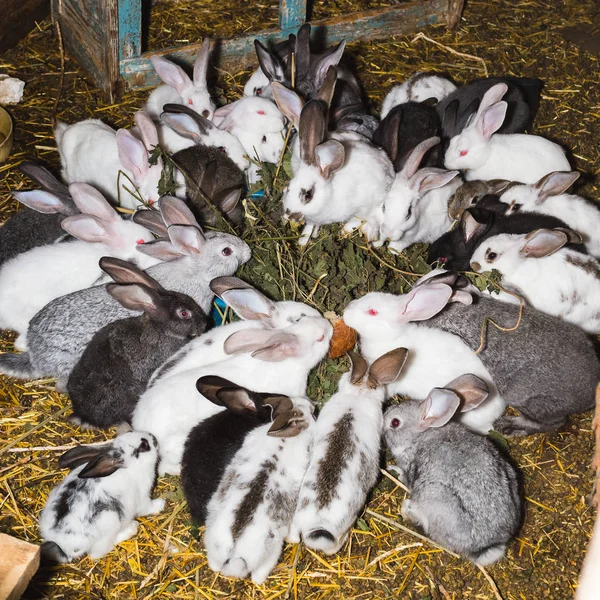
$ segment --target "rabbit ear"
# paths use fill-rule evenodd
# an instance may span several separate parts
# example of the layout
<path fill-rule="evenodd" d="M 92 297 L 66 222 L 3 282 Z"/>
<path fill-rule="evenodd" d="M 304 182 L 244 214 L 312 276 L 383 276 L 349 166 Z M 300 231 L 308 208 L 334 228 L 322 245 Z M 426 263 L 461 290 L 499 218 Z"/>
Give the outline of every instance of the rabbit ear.
<path fill-rule="evenodd" d="M 443 129 L 448 132 L 448 137 L 451 138 L 456 135 L 456 123 L 458 114 L 459 104 L 459 99 L 455 99 L 448 103 L 448 104 L 445 108 L 443 116 Z"/>
<path fill-rule="evenodd" d="M 339 63 L 342 57 L 345 47 L 346 42 L 343 39 L 339 44 L 328 52 L 325 56 L 321 56 L 318 61 L 315 70 L 315 78 L 314 83 L 316 88 L 320 88 L 328 75 L 330 67 L 336 67 Z"/>
<path fill-rule="evenodd" d="M 296 38 L 294 50 L 295 55 L 296 83 L 304 80 L 308 74 L 310 65 L 310 37 L 311 27 L 309 23 L 305 23 L 299 28 Z"/>
<path fill-rule="evenodd" d="M 161 309 L 159 294 L 154 290 L 145 286 L 137 284 L 128 284 L 124 285 L 115 283 L 110 283 L 106 285 L 106 291 L 124 307 L 130 310 L 147 313 L 151 315 L 156 315 Z"/>
<path fill-rule="evenodd" d="M 463 214 L 461 220 L 461 226 L 465 242 L 469 242 L 474 236 L 482 231 L 486 227 L 486 223 L 479 223 L 467 209 Z"/>
<path fill-rule="evenodd" d="M 336 140 L 329 140 L 318 145 L 315 150 L 314 154 L 316 159 L 316 162 L 323 176 L 328 179 L 345 164 L 345 150 L 343 144 Z"/>
<path fill-rule="evenodd" d="M 498 179 L 494 179 L 486 182 L 487 186 L 485 193 L 488 194 L 492 194 L 497 195 L 504 191 L 512 182 L 510 180 Z"/>
<path fill-rule="evenodd" d="M 281 62 L 274 54 L 270 53 L 267 49 L 259 40 L 255 39 L 254 42 L 256 52 L 259 64 L 262 71 L 271 82 L 283 82 L 285 79 L 284 68 Z"/>
<path fill-rule="evenodd" d="M 410 186 L 418 191 L 421 196 L 433 189 L 436 189 L 444 186 L 456 177 L 460 173 L 457 171 L 447 171 L 442 169 L 432 168 L 424 168 L 417 171 L 417 172 L 410 180 Z"/>
<path fill-rule="evenodd" d="M 412 150 L 401 171 L 402 178 L 403 177 L 410 180 L 416 173 L 423 158 L 428 151 L 440 142 L 440 137 L 432 137 L 421 142 Z"/>
<path fill-rule="evenodd" d="M 485 93 L 482 98 L 478 108 L 476 109 L 477 113 L 476 119 L 480 119 L 484 111 L 493 105 L 500 102 L 508 90 L 507 84 L 500 82 L 489 88 Z"/>
<path fill-rule="evenodd" d="M 337 71 L 334 66 L 330 66 L 327 72 L 323 82 L 319 88 L 317 95 L 317 99 L 323 101 L 329 108 L 331 104 L 335 90 L 337 78 Z"/>
<path fill-rule="evenodd" d="M 292 409 L 284 412 L 280 412 L 275 418 L 273 424 L 268 431 L 266 435 L 277 437 L 295 437 L 302 431 L 308 427 L 308 423 L 302 411 L 293 407 Z"/>
<path fill-rule="evenodd" d="M 300 342 L 297 336 L 290 334 L 277 331 L 249 329 L 240 331 L 234 333 L 225 340 L 224 349 L 226 354 L 244 353 L 251 352 L 251 356 L 260 360 L 268 362 L 279 362 L 289 358 L 297 356 L 300 348 Z"/>
<path fill-rule="evenodd" d="M 362 356 L 355 352 L 351 351 L 347 352 L 347 354 L 351 362 L 351 366 L 350 383 L 355 385 L 361 382 L 368 370 L 368 363 Z"/>
<path fill-rule="evenodd" d="M 157 73 L 164 83 L 172 87 L 182 96 L 185 90 L 193 85 L 192 81 L 182 68 L 169 60 L 160 56 L 152 56 L 150 59 Z"/>
<path fill-rule="evenodd" d="M 224 388 L 235 388 L 240 387 L 231 381 L 221 377 L 213 375 L 200 377 L 196 382 L 196 387 L 199 393 L 215 404 L 223 407 L 224 405 L 217 395 L 220 390 Z"/>
<path fill-rule="evenodd" d="M 369 386 L 377 388 L 392 383 L 398 379 L 408 356 L 408 349 L 404 348 L 397 348 L 381 356 L 373 362 L 369 369 Z"/>
<path fill-rule="evenodd" d="M 92 243 L 110 243 L 111 239 L 111 235 L 104 222 L 94 216 L 84 215 L 76 215 L 65 218 L 60 225 L 66 232 L 80 240 Z"/>
<path fill-rule="evenodd" d="M 211 160 L 206 165 L 199 181 L 198 184 L 200 188 L 206 195 L 209 199 L 215 202 L 215 190 L 217 179 L 218 164 L 216 160 Z"/>
<path fill-rule="evenodd" d="M 538 229 L 528 234 L 525 238 L 525 242 L 520 249 L 519 254 L 524 257 L 533 258 L 542 258 L 550 255 L 562 248 L 569 240 L 569 236 L 563 231 L 556 229 Z"/>
<path fill-rule="evenodd" d="M 96 459 L 98 456 L 106 451 L 108 444 L 103 444 L 78 446 L 69 450 L 59 457 L 58 461 L 59 467 L 63 469 L 66 468 L 72 469 Z"/>
<path fill-rule="evenodd" d="M 151 288 L 161 291 L 164 289 L 159 283 L 131 262 L 114 257 L 105 257 L 100 258 L 99 264 L 100 268 L 113 278 L 115 282 L 122 284 L 138 283 Z"/>
<path fill-rule="evenodd" d="M 460 399 L 458 395 L 451 390 L 439 388 L 434 388 L 427 397 L 421 404 L 421 412 L 419 420 L 417 423 L 417 431 L 421 432 L 432 427 L 438 428 L 446 424 L 454 415 L 460 404 Z"/>
<path fill-rule="evenodd" d="M 69 187 L 69 191 L 76 205 L 83 214 L 94 216 L 106 222 L 119 222 L 121 219 L 113 207 L 109 204 L 101 193 L 91 186 L 85 183 L 72 183 Z"/>
<path fill-rule="evenodd" d="M 18 167 L 21 172 L 44 188 L 47 191 L 59 194 L 68 195 L 68 187 L 57 179 L 53 174 L 40 164 L 28 161 L 24 161 Z"/>
<path fill-rule="evenodd" d="M 136 250 L 141 253 L 158 259 L 165 262 L 170 262 L 178 259 L 182 257 L 182 254 L 174 247 L 172 243 L 165 240 L 159 240 L 152 242 L 147 242 L 136 246 Z"/>
<path fill-rule="evenodd" d="M 544 202 L 548 197 L 562 194 L 568 190 L 579 177 L 580 173 L 576 171 L 556 171 L 548 174 L 543 177 L 533 186 L 537 193 L 536 205 Z"/>
<path fill-rule="evenodd" d="M 198 53 L 198 55 L 194 64 L 193 73 L 193 81 L 195 86 L 206 88 L 207 68 L 208 70 L 210 47 L 210 40 L 207 36 L 203 41 L 201 48 Z"/>
<path fill-rule="evenodd" d="M 507 112 L 508 105 L 505 101 L 500 101 L 484 110 L 477 119 L 477 128 L 487 142 L 489 141 L 492 135 L 502 126 Z"/>
<path fill-rule="evenodd" d="M 315 165 L 315 151 L 318 145 L 322 143 L 325 138 L 327 129 L 326 118 L 326 114 L 327 110 L 323 103 L 317 100 L 310 100 L 304 107 L 300 116 L 299 130 L 300 144 L 300 156 L 302 161 L 306 164 L 311 165 Z"/>
<path fill-rule="evenodd" d="M 18 191 L 11 193 L 19 202 L 32 209 L 45 214 L 54 214 L 59 213 L 69 216 L 78 212 L 70 199 L 66 203 L 64 199 L 64 195 L 60 196 L 44 190 L 32 190 L 30 191 Z"/>
<path fill-rule="evenodd" d="M 219 195 L 219 198 L 217 203 L 223 213 L 227 215 L 234 211 L 239 204 L 243 193 L 243 188 L 236 188 L 230 191 L 226 191 Z"/>
<path fill-rule="evenodd" d="M 122 454 L 117 454 L 113 451 L 101 454 L 94 460 L 86 465 L 78 475 L 79 478 L 87 479 L 88 478 L 97 478 L 109 476 L 119 469 L 125 467 Z"/>
<path fill-rule="evenodd" d="M 300 120 L 300 116 L 304 106 L 304 101 L 297 93 L 289 89 L 280 83 L 274 82 L 272 85 L 273 97 L 279 109 L 293 125 L 298 131 Z"/>
<path fill-rule="evenodd" d="M 241 319 L 246 320 L 259 320 L 268 319 L 272 317 L 276 309 L 276 305 L 257 290 L 251 287 L 246 288 L 241 288 L 224 290 L 220 292 L 215 292 L 226 304 L 232 308 Z M 215 289 L 213 286 L 214 279 L 211 283 L 211 289 Z"/>
<path fill-rule="evenodd" d="M 384 121 L 383 132 L 382 147 L 388 155 L 393 163 L 395 163 L 398 153 L 398 146 L 399 130 L 402 120 L 404 114 L 402 110 L 395 110 L 393 109 L 386 117 Z"/>
<path fill-rule="evenodd" d="M 207 136 L 209 131 L 214 129 L 214 125 L 207 119 L 201 115 L 193 116 L 186 112 L 179 112 L 163 111 L 160 116 L 160 120 L 179 135 L 195 142 L 200 142 L 203 138 Z M 168 107 L 173 105 L 165 105 L 164 110 Z"/>
<path fill-rule="evenodd" d="M 431 318 L 442 310 L 448 303 L 452 295 L 453 291 L 450 286 L 442 284 L 431 284 L 414 289 L 402 299 L 403 306 L 398 317 L 399 322 L 402 323 L 425 320 Z"/>
<path fill-rule="evenodd" d="M 241 114 L 243 114 L 243 105 L 240 104 L 242 100 L 238 100 L 217 109 L 214 114 L 215 122 L 220 130 L 224 130 L 229 132 L 238 124 Z M 238 109 L 237 115 L 236 119 L 236 109 Z"/>
<path fill-rule="evenodd" d="M 461 412 L 467 412 L 479 406 L 489 395 L 489 390 L 485 381 L 478 377 L 472 374 L 465 374 L 456 378 L 446 385 L 444 389 L 450 390 L 456 393 L 462 399 Z"/>
<path fill-rule="evenodd" d="M 148 162 L 148 152 L 143 142 L 132 135 L 130 131 L 123 129 L 117 131 L 116 136 L 119 160 L 124 169 L 132 173 L 134 181 L 137 183 L 141 182 L 146 176 L 149 170 L 150 166 Z"/>
<path fill-rule="evenodd" d="M 180 254 L 187 255 L 193 255 L 200 254 L 206 245 L 206 238 L 198 227 L 190 225 L 171 225 L 168 230 L 169 238 L 174 247 Z"/>
<path fill-rule="evenodd" d="M 184 201 L 174 196 L 162 196 L 159 200 L 159 210 L 164 221 L 167 226 L 178 225 L 191 225 L 199 228 L 198 222 L 189 208 Z"/>
<path fill-rule="evenodd" d="M 247 389 L 235 386 L 222 388 L 216 392 L 216 396 L 227 409 L 237 414 L 252 414 L 257 412 L 257 405 L 254 397 Z"/>
<path fill-rule="evenodd" d="M 135 212 L 132 218 L 133 222 L 147 229 L 153 233 L 161 237 L 167 237 L 167 227 L 159 211 L 154 209 L 140 209 Z"/>
<path fill-rule="evenodd" d="M 142 110 L 135 112 L 134 121 L 138 128 L 143 142 L 148 152 L 149 152 L 159 144 L 158 135 L 156 126 L 148 114 L 147 114 Z"/>

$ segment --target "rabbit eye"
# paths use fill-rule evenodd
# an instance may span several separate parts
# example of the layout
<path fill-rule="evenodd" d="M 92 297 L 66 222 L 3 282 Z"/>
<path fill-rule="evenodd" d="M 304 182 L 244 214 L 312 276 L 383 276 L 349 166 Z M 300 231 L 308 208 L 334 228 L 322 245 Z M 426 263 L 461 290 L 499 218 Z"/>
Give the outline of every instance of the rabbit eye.
<path fill-rule="evenodd" d="M 193 100 L 191 99 L 189 99 L 188 102 L 189 105 L 193 105 Z"/>
<path fill-rule="evenodd" d="M 267 138 L 265 134 L 262 138 L 262 143 L 266 143 L 267 142 Z"/>
<path fill-rule="evenodd" d="M 262 95 L 262 88 L 255 88 L 255 95 L 259 96 Z"/>
<path fill-rule="evenodd" d="M 301 199 L 302 203 L 307 204 L 311 201 L 312 201 L 314 194 L 314 186 L 308 190 L 304 189 L 301 189 Z"/>
<path fill-rule="evenodd" d="M 141 238 L 136 241 L 137 246 L 138 245 L 140 245 L 145 243 L 145 240 Z"/>
<path fill-rule="evenodd" d="M 142 438 L 140 445 L 138 449 L 139 452 L 146 452 L 150 451 L 150 445 L 147 439 L 146 438 Z"/>
<path fill-rule="evenodd" d="M 522 208 L 522 204 L 514 204 L 512 208 L 512 209 L 514 212 L 518 211 Z"/>
<path fill-rule="evenodd" d="M 233 250 L 229 247 L 225 247 L 222 251 L 222 255 L 225 256 L 229 256 L 232 254 Z"/>
<path fill-rule="evenodd" d="M 488 250 L 486 253 L 486 259 L 490 262 L 494 261 L 498 256 L 499 255 L 495 252 Z"/>
<path fill-rule="evenodd" d="M 205 110 L 202 112 L 202 116 L 206 118 L 209 118 L 210 114 L 211 113 L 207 110 Z"/>
<path fill-rule="evenodd" d="M 368 314 L 372 316 L 376 316 L 378 313 L 378 311 L 374 309 L 369 309 L 368 312 Z"/>
<path fill-rule="evenodd" d="M 460 156 L 462 157 L 467 155 L 468 154 L 468 150 L 461 150 L 460 152 Z"/>
<path fill-rule="evenodd" d="M 221 153 L 226 153 L 226 149 L 222 146 L 217 147 L 218 151 L 223 152 Z"/>
<path fill-rule="evenodd" d="M 391 424 L 390 422 L 392 428 L 396 428 L 400 426 L 400 420 L 396 418 L 395 418 L 391 420 Z"/>
<path fill-rule="evenodd" d="M 412 206 L 413 205 L 409 206 L 406 217 L 406 219 L 410 219 L 412 215 Z"/>
<path fill-rule="evenodd" d="M 447 257 L 440 257 L 438 260 L 439 263 L 441 264 L 445 264 L 447 261 Z"/>
<path fill-rule="evenodd" d="M 191 312 L 185 309 L 181 308 L 180 307 L 177 311 L 177 316 L 181 319 L 182 319 L 186 320 L 191 318 Z"/>

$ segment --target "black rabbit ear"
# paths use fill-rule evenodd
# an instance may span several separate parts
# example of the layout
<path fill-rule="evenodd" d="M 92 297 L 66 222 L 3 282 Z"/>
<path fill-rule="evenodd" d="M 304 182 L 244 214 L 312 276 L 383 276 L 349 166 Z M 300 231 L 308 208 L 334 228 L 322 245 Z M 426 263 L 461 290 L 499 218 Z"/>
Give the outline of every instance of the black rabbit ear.
<path fill-rule="evenodd" d="M 255 413 L 260 405 L 260 401 L 255 395 L 245 388 L 244 387 L 229 387 L 221 388 L 216 392 L 216 396 L 223 406 L 229 410 L 237 414 L 244 414 Z"/>
<path fill-rule="evenodd" d="M 459 103 L 459 99 L 455 99 L 450 102 L 445 108 L 442 119 L 443 123 L 443 128 L 447 136 L 447 137 L 451 138 L 455 136 L 457 132 L 456 131 Z"/>
<path fill-rule="evenodd" d="M 87 479 L 88 478 L 97 478 L 109 476 L 121 468 L 125 466 L 122 454 L 112 451 L 101 454 L 93 461 L 87 464 L 78 475 L 79 478 Z"/>
<path fill-rule="evenodd" d="M 314 165 L 316 161 L 315 151 L 318 145 L 322 143 L 325 138 L 327 130 L 327 109 L 321 101 L 317 100 L 311 100 L 306 104 L 302 110 L 299 123 L 300 153 L 301 160 L 308 165 Z"/>
<path fill-rule="evenodd" d="M 295 54 L 296 84 L 304 80 L 308 74 L 310 65 L 310 37 L 311 27 L 309 23 L 305 23 L 299 29 L 296 37 L 294 50 Z"/>
<path fill-rule="evenodd" d="M 78 446 L 69 450 L 59 457 L 58 462 L 60 468 L 67 468 L 72 469 L 96 459 L 100 454 L 106 451 L 108 444 L 100 444 L 98 445 L 92 445 Z"/>
<path fill-rule="evenodd" d="M 402 120 L 403 110 L 397 107 L 388 114 L 384 120 L 383 125 L 382 147 L 386 152 L 394 164 L 398 154 L 398 146 L 399 130 Z"/>
<path fill-rule="evenodd" d="M 224 388 L 234 388 L 239 387 L 234 383 L 224 378 L 213 375 L 203 376 L 196 381 L 196 387 L 199 393 L 213 403 L 220 406 L 224 406 L 223 402 L 218 396 L 218 392 Z"/>
<path fill-rule="evenodd" d="M 59 181 L 56 177 L 40 164 L 28 161 L 24 161 L 19 166 L 19 170 L 46 190 L 56 194 L 69 196 L 68 186 Z"/>
<path fill-rule="evenodd" d="M 283 82 L 285 79 L 284 70 L 284 66 L 277 56 L 272 53 L 258 40 L 254 40 L 255 49 L 260 67 L 267 78 L 272 82 Z"/>
<path fill-rule="evenodd" d="M 122 284 L 138 283 L 162 292 L 163 288 L 159 283 L 131 262 L 113 257 L 102 257 L 99 262 L 100 268 L 113 278 L 115 282 Z"/>
<path fill-rule="evenodd" d="M 241 200 L 243 192 L 243 188 L 236 188 L 232 190 L 226 190 L 220 193 L 216 199 L 215 197 L 215 203 L 225 215 L 230 215 L 238 206 Z"/>
<path fill-rule="evenodd" d="M 362 356 L 355 352 L 350 351 L 346 353 L 351 362 L 351 369 L 350 380 L 351 384 L 355 385 L 361 382 L 368 370 L 368 363 Z"/>
<path fill-rule="evenodd" d="M 281 413 L 275 417 L 273 424 L 268 431 L 266 435 L 277 437 L 295 437 L 302 431 L 308 427 L 308 423 L 302 411 L 298 409 L 292 408 L 292 409 Z"/>

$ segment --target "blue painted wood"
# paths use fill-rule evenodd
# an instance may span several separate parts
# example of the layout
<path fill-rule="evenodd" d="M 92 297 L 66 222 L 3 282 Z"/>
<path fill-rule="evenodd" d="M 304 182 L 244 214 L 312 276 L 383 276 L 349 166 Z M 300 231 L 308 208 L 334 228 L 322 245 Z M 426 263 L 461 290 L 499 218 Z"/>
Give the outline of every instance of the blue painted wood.
<path fill-rule="evenodd" d="M 121 60 L 138 57 L 142 54 L 141 49 L 142 7 L 142 0 L 118 0 L 118 27 L 119 49 L 119 60 Z"/>
<path fill-rule="evenodd" d="M 298 28 L 307 20 L 307 0 L 280 0 L 278 20 L 279 28 L 282 30 L 293 28 Z"/>

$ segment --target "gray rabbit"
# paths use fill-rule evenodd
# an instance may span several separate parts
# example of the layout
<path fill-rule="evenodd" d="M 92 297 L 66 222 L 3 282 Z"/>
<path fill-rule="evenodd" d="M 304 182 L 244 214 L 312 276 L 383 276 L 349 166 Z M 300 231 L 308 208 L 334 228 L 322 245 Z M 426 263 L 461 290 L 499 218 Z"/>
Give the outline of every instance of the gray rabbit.
<path fill-rule="evenodd" d="M 517 474 L 514 468 L 489 438 L 474 433 L 458 422 L 448 422 L 465 399 L 473 406 L 487 397 L 486 383 L 473 375 L 467 374 L 456 379 L 443 388 L 434 388 L 423 402 L 407 401 L 389 408 L 384 415 L 384 438 L 395 459 L 400 478 L 410 490 L 411 496 L 402 503 L 402 514 L 404 518 L 418 524 L 432 540 L 480 565 L 486 565 L 501 559 L 520 526 L 523 509 Z"/>

